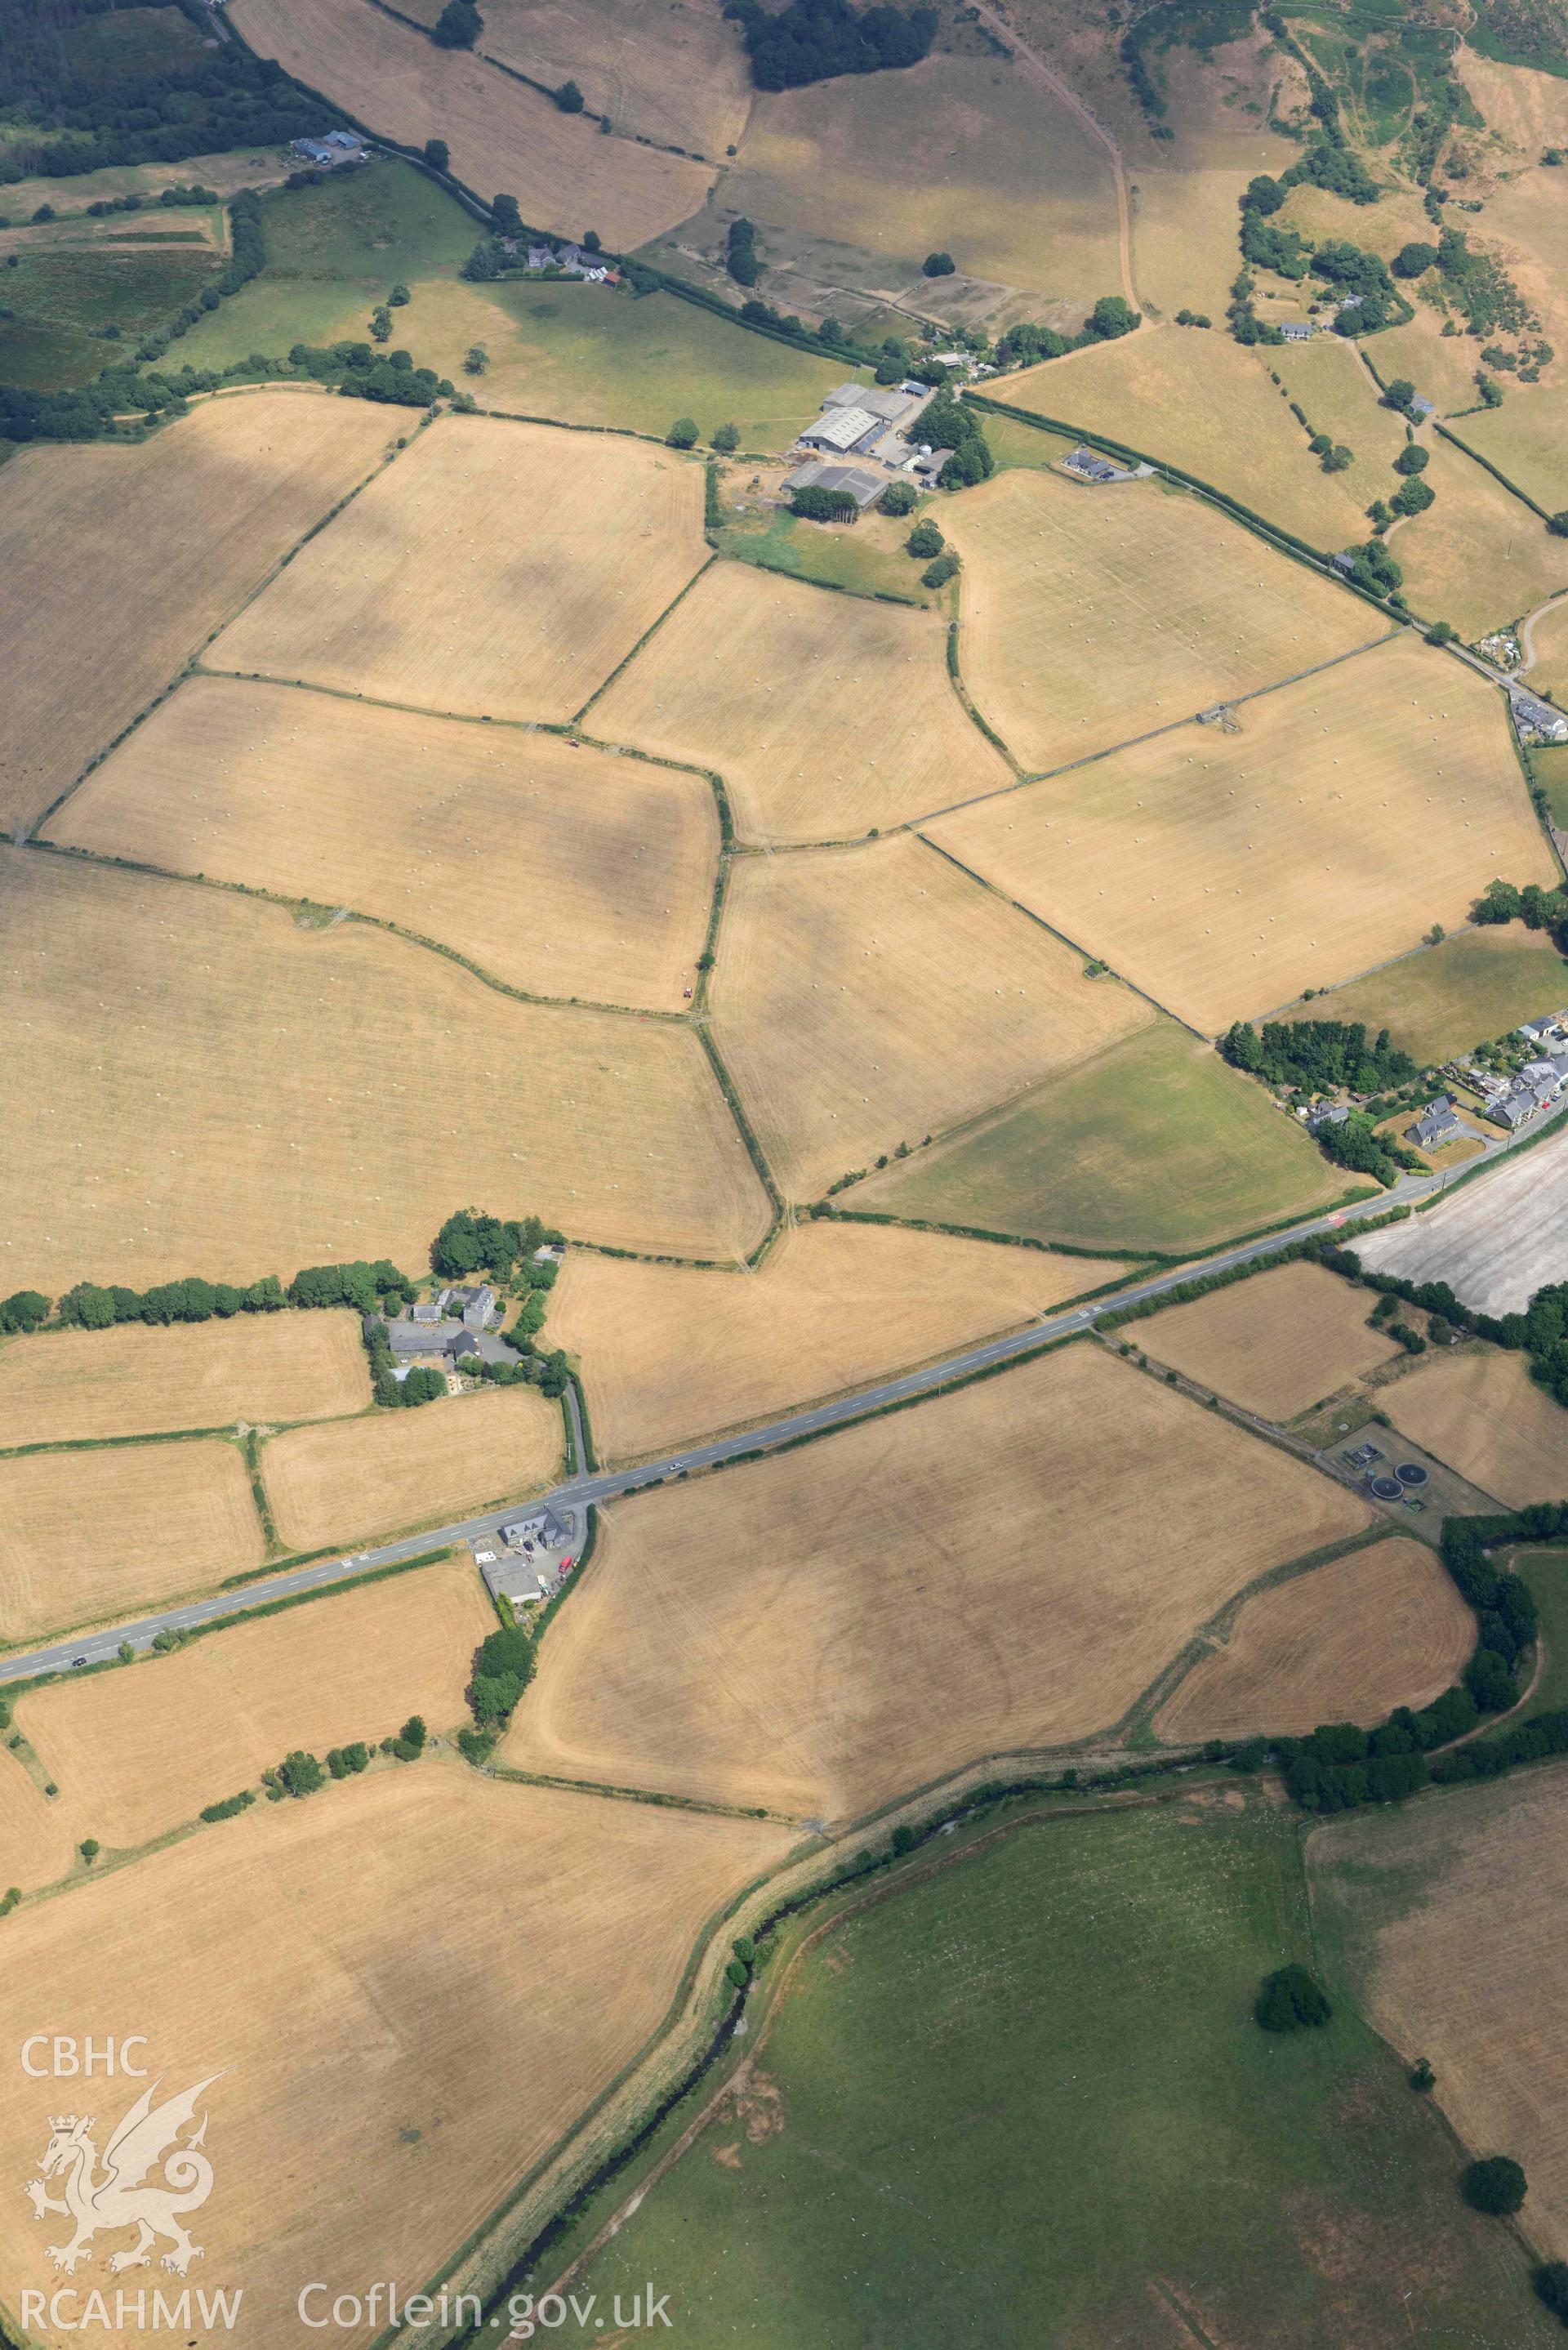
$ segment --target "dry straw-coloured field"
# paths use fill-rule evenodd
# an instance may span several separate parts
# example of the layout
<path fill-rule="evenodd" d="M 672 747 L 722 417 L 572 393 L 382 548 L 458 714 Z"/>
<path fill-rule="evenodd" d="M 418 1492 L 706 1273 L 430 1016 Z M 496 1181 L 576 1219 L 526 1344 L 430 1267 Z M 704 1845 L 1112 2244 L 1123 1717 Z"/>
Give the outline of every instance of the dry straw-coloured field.
<path fill-rule="evenodd" d="M 0 1757 L 0 1876 L 5 1879 L 0 1894 L 16 1886 L 26 1892 L 66 1875 L 75 1856 L 70 1824 L 57 1804 L 50 1804 L 19 1762 Z"/>
<path fill-rule="evenodd" d="M 724 776 L 742 839 L 796 842 L 859 836 L 1011 783 L 1005 762 L 963 712 L 946 672 L 945 624 L 939 616 L 834 594 L 745 565 L 721 562 L 711 569 L 593 710 L 587 723 L 593 734 L 716 769 Z"/>
<path fill-rule="evenodd" d="M 757 100 L 735 165 L 722 182 L 722 203 L 767 224 L 876 256 L 883 289 L 930 288 L 919 276 L 920 258 L 933 247 L 951 250 L 961 273 L 1031 291 L 1030 316 L 1044 302 L 1092 302 L 1120 286 L 1115 192 L 1106 151 L 1062 103 L 1000 58 L 934 55 L 914 68 L 878 76 L 846 76 Z"/>
<path fill-rule="evenodd" d="M 301 1550 L 425 1523 L 519 1495 L 546 1482 L 561 1461 L 563 1435 L 559 1407 L 530 1388 L 514 1387 L 435 1401 L 408 1413 L 376 1413 L 358 1419 L 297 1428 L 268 1441 L 261 1457 L 264 1480 L 281 1539 Z"/>
<path fill-rule="evenodd" d="M 1129 747 L 1087 767 L 935 821 L 930 837 L 1200 1029 L 1210 1034 L 1413 949 L 1434 921 L 1455 929 L 1495 874 L 1552 883 L 1553 863 L 1528 804 L 1501 698 L 1480 681 L 1407 636 L 1241 708 L 1240 733 L 1192 727 Z"/>
<path fill-rule="evenodd" d="M 68 2015 L 78 2034 L 147 2033 L 146 2061 L 170 2095 L 221 2074 L 203 2099 L 217 2185 L 199 2218 L 204 2254 L 190 2282 L 244 2288 L 234 2350 L 298 2350 L 300 2288 L 321 2277 L 363 2293 L 372 2278 L 394 2277 L 411 2294 L 510 2192 L 663 2022 L 696 1938 L 732 1895 L 783 1858 L 790 1839 L 774 1826 L 487 1782 L 461 1764 L 431 1762 L 333 1787 L 309 1803 L 266 1806 L 10 1919 L 6 1935 L 6 1992 L 19 2016 Z M 33 2176 L 62 2100 L 56 2082 L 31 2080 L 13 2063 L 0 2089 L 0 2152 L 15 2178 Z M 0 2204 L 0 2253 L 8 2297 L 58 2283 L 43 2248 L 54 2240 L 17 2191 Z M 94 2084 L 95 2111 L 118 2121 L 137 2084 Z M 132 2325 L 97 2334 L 116 2350 L 131 2350 L 147 2337 Z M 379 2330 L 374 2320 L 334 2335 L 361 2350 Z M 86 2282 L 107 2281 L 102 2251 L 130 2240 L 107 2237 Z"/>
<path fill-rule="evenodd" d="M 638 1263 L 574 1251 L 550 1296 L 549 1339 L 580 1357 L 597 1447 L 605 1457 L 635 1456 L 840 1391 L 1024 1323 L 1064 1299 L 1098 1287 L 1131 1269 L 1115 1261 L 1057 1255 L 888 1227 L 815 1221 L 786 1230 L 755 1272 L 723 1272 Z"/>
<path fill-rule="evenodd" d="M 1568 1943 L 1562 1928 L 1568 1890 L 1568 1773 L 1560 1765 L 1448 1794 L 1438 1801 L 1355 1814 L 1314 1831 L 1306 1847 L 1315 1908 L 1324 1929 L 1346 1950 L 1355 2004 L 1407 2063 L 1425 2054 L 1437 2074 L 1436 2098 L 1466 2147 L 1480 2154 L 1504 2152 L 1522 2163 L 1529 2183 L 1526 2220 L 1531 2246 L 1546 2258 L 1568 2257 L 1568 2104 L 1564 2098 L 1564 2017 L 1568 2015 Z"/>
<path fill-rule="evenodd" d="M 311 525 L 370 471 L 394 435 L 385 412 L 366 404 L 281 389 L 211 400 L 137 447 L 35 445 L 17 453 L 0 477 L 0 632 L 6 645 L 5 687 L 0 712 L 0 823 L 12 827 L 37 816 L 146 704 Z"/>
<path fill-rule="evenodd" d="M 1384 1392 L 1379 1399 L 1397 1430 L 1508 1507 L 1563 1499 L 1568 1492 L 1568 1412 L 1531 1378 L 1523 1357 L 1487 1349 L 1430 1354 Z"/>
<path fill-rule="evenodd" d="M 1101 1351 L 1079 1346 L 792 1453 L 615 1506 L 580 1589 L 554 1627 L 504 1749 L 509 1762 L 550 1772 L 830 1816 L 857 1813 L 979 1755 L 1074 1739 L 1115 1721 L 1205 1619 L 1261 1571 L 1366 1524 L 1357 1498 Z"/>
<path fill-rule="evenodd" d="M 259 1564 L 265 1546 L 244 1460 L 237 1447 L 216 1439 L 16 1456 L 0 1460 L 0 1640 L 16 1643 L 48 1631 L 113 1617 L 195 1587 L 209 1586 Z"/>
<path fill-rule="evenodd" d="M 1257 358 L 1221 333 L 1184 330 L 1171 326 L 1095 347 L 1005 380 L 1006 402 L 1105 435 L 1151 458 L 1167 460 L 1325 552 L 1365 535 L 1365 519 L 1341 477 L 1324 475 L 1304 435 Z"/>
<path fill-rule="evenodd" d="M 1268 124 L 1272 113 L 1288 110 L 1302 87 L 1298 67 L 1264 35 L 1198 51 L 1174 46 L 1159 54 L 1158 68 L 1167 101 L 1161 127 L 1173 136 L 1142 151 L 1147 125 L 1141 119 L 1130 125 L 1122 144 L 1130 167 L 1134 267 L 1139 305 L 1157 317 L 1187 307 L 1220 318 L 1238 267 L 1238 200 L 1253 174 L 1279 172 L 1294 159 L 1296 150 Z M 1107 120 L 1104 97 L 1096 93 L 1096 110 Z M 1120 61 L 1107 40 L 1112 65 Z"/>
<path fill-rule="evenodd" d="M 751 101 L 750 79 L 740 36 L 723 18 L 720 0 L 493 0 L 484 14 L 481 51 L 552 88 L 573 78 L 582 90 L 587 109 L 607 117 L 619 133 L 713 159 L 740 139 Z M 433 25 L 444 0 L 411 0 L 403 12 Z"/>
<path fill-rule="evenodd" d="M 102 1331 L 67 1331 L 12 1340 L 0 1353 L 0 1439 L 7 1447 L 259 1422 L 311 1419 L 358 1411 L 370 1400 L 368 1370 L 356 1316 L 345 1311 L 243 1315 L 231 1320 L 157 1327 L 130 1323 Z"/>
<path fill-rule="evenodd" d="M 911 836 L 857 848 L 743 858 L 731 870 L 714 996 L 714 1033 L 768 1159 L 787 1193 L 808 1198 L 842 1172 L 958 1121 L 1092 1054 L 1154 1016 L 1128 990 L 1084 978 L 1081 958 Z"/>
<path fill-rule="evenodd" d="M 422 34 L 367 0 L 235 0 L 234 21 L 249 46 L 390 140 L 417 150 L 433 136 L 448 141 L 453 175 L 487 200 L 499 189 L 513 194 L 530 226 L 574 238 L 594 226 L 611 252 L 624 251 L 672 226 L 701 206 L 713 176 L 710 167 L 619 138 L 603 137 L 597 120 L 563 114 L 549 98 L 469 51 L 436 48 Z"/>
<path fill-rule="evenodd" d="M 1273 551 L 1199 499 L 1144 482 L 1097 490 L 1045 473 L 1012 470 L 943 510 L 942 524 L 963 558 L 961 655 L 965 677 L 979 706 L 1026 770 L 1044 772 L 1290 676 L 1373 641 L 1385 631 L 1368 608 Z M 949 804 L 964 796 L 962 776 L 953 776 Z"/>
<path fill-rule="evenodd" d="M 1282 401 L 1293 398 L 1304 411 L 1314 432 L 1327 432 L 1334 442 L 1351 449 L 1354 463 L 1337 478 L 1345 483 L 1364 504 L 1390 496 L 1398 484 L 1391 476 L 1392 463 L 1407 442 L 1404 418 L 1381 404 L 1378 390 L 1354 342 L 1332 333 L 1319 333 L 1310 342 L 1270 348 L 1270 372 L 1282 379 L 1274 395 Z M 1324 195 L 1324 191 L 1297 189 L 1292 198 Z M 1355 209 L 1358 222 L 1383 206 Z M 1366 619 L 1375 625 L 1377 615 L 1365 607 Z M 1413 240 L 1417 233 L 1413 226 L 1407 234 Z"/>
<path fill-rule="evenodd" d="M 1568 385 L 1560 381 L 1504 400 L 1500 408 L 1465 415 L 1450 428 L 1467 447 L 1480 453 L 1528 494 L 1550 511 L 1557 511 L 1556 502 L 1568 493 Z"/>
<path fill-rule="evenodd" d="M 1413 609 L 1428 619 L 1448 619 L 1468 640 L 1518 619 L 1568 586 L 1568 542 L 1550 535 L 1541 518 L 1469 457 L 1444 442 L 1433 441 L 1430 464 L 1422 477 L 1436 493 L 1436 504 L 1395 536 L 1391 550 L 1405 573 L 1404 591 Z"/>
<path fill-rule="evenodd" d="M 1318 1266 L 1297 1263 L 1231 1285 L 1193 1302 L 1167 1309 L 1138 1326 L 1137 1340 L 1158 1361 L 1269 1419 L 1285 1421 L 1398 1355 L 1397 1345 L 1367 1326 L 1369 1304 L 1366 1294 Z"/>
<path fill-rule="evenodd" d="M 467 1198 L 527 1206 L 580 1237 L 651 1252 L 725 1258 L 755 1245 L 768 1224 L 768 1204 L 698 1041 L 678 1024 L 512 1002 L 443 959 L 359 923 L 303 929 L 283 910 L 220 891 L 0 849 L 0 1036 L 14 1097 L 36 1105 L 37 1125 L 0 1124 L 1 1294 L 29 1284 L 57 1295 L 82 1277 L 144 1284 L 199 1270 L 207 1279 L 244 1281 L 318 1263 L 385 1254 L 413 1272 L 442 1219 Z"/>
<path fill-rule="evenodd" d="M 703 945 L 720 835 L 713 794 L 706 782 L 640 761 L 571 748 L 556 735 L 493 729 L 236 679 L 193 678 L 90 777 L 48 828 L 51 839 L 369 914 L 449 946 L 508 983 L 536 994 L 620 1003 L 641 1009 L 679 1009 Z"/>
<path fill-rule="evenodd" d="M 444 712 L 556 723 L 571 716 L 703 564 L 701 467 L 639 441 L 492 419 L 448 417 L 426 431 L 221 637 L 209 656 L 213 668 L 308 682 Z"/>
<path fill-rule="evenodd" d="M 101 1678 L 57 1683 L 23 1699 L 16 1719 L 54 1781 L 74 1836 L 94 1835 L 109 1848 L 135 1847 L 194 1817 L 203 1805 L 237 1793 L 296 1746 L 318 1754 L 358 1738 L 373 1744 L 418 1712 L 434 1732 L 464 1719 L 464 1695 L 475 1650 L 496 1620 L 483 1586 L 466 1563 L 447 1562 L 213 1633 L 184 1651 Z"/>
<path fill-rule="evenodd" d="M 1324 1721 L 1374 1724 L 1400 1704 L 1419 1708 L 1454 1683 L 1475 1643 L 1475 1621 L 1444 1567 L 1428 1545 L 1397 1535 L 1262 1592 L 1243 1604 L 1226 1643 L 1199 1661 L 1156 1719 L 1157 1733 L 1170 1743 L 1258 1734 L 1303 1735 Z"/>

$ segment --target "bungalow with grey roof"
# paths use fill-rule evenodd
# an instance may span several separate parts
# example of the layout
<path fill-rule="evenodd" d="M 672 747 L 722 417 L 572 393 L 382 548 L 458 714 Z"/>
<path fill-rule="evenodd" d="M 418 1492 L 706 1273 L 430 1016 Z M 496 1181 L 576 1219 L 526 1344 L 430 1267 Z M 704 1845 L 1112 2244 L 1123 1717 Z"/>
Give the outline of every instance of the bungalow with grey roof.
<path fill-rule="evenodd" d="M 1433 1150 L 1463 1138 L 1466 1130 L 1457 1118 L 1451 1100 L 1447 1097 L 1439 1097 L 1428 1105 L 1422 1116 L 1407 1131 L 1407 1139 L 1422 1150 Z"/>

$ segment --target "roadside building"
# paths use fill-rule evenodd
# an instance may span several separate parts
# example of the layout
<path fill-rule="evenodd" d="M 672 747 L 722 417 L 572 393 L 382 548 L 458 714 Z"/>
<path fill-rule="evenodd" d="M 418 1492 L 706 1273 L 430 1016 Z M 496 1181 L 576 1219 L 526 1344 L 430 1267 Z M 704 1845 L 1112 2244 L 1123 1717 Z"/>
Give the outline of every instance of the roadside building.
<path fill-rule="evenodd" d="M 1515 689 L 1511 693 L 1511 705 L 1516 730 L 1522 740 L 1536 737 L 1549 743 L 1568 743 L 1568 717 L 1552 706 L 1521 690 Z"/>
<path fill-rule="evenodd" d="M 1281 332 L 1285 343 L 1301 343 L 1312 339 L 1317 331 L 1313 321 L 1303 319 L 1282 322 Z"/>
<path fill-rule="evenodd" d="M 549 1549 L 561 1549 L 569 1538 L 567 1527 L 555 1511 L 546 1505 L 541 1505 L 503 1524 L 499 1531 L 503 1541 L 512 1549 L 519 1549 L 529 1542 Z"/>
<path fill-rule="evenodd" d="M 1440 1097 L 1428 1105 L 1423 1114 L 1407 1131 L 1407 1138 L 1420 1150 L 1430 1151 L 1462 1139 L 1467 1132 L 1456 1115 L 1452 1102 L 1448 1097 Z"/>
<path fill-rule="evenodd" d="M 1351 1113 L 1350 1105 L 1342 1103 L 1316 1105 L 1306 1113 L 1306 1122 L 1309 1131 L 1314 1136 L 1326 1127 L 1345 1125 Z"/>
<path fill-rule="evenodd" d="M 1079 446 L 1061 461 L 1061 469 L 1080 480 L 1098 486 L 1135 479 L 1133 473 L 1087 447 Z"/>

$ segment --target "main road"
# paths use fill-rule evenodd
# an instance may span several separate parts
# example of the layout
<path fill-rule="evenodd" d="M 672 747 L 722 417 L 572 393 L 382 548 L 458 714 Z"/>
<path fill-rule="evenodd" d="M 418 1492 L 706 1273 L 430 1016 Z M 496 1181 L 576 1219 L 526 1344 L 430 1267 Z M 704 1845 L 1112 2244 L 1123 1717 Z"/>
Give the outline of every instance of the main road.
<path fill-rule="evenodd" d="M 1440 1177 L 1407 1175 L 1389 1191 L 1354 1208 L 1317 1217 L 1146 1278 L 1099 1300 L 1041 1317 L 1028 1326 L 871 1387 L 636 1467 L 607 1473 L 576 1474 L 544 1498 L 564 1517 L 663 1480 L 784 1445 L 930 1393 L 975 1372 L 999 1366 L 1092 1327 L 1103 1316 L 1159 1295 L 1183 1282 L 1259 1261 L 1303 1239 L 1341 1230 L 1350 1223 L 1428 1197 L 1443 1184 Z M 514 1502 L 506 1507 L 362 1551 L 292 1568 L 147 1617 L 0 1659 L 0 1686 L 86 1662 L 99 1663 L 113 1658 L 123 1642 L 144 1650 L 162 1630 L 187 1630 L 352 1579 L 463 1540 L 493 1535 L 522 1506 Z M 575 1391 L 567 1389 L 579 1471 L 586 1455 Z M 1489 1156 L 1502 1157 L 1516 1137 L 1489 1147 Z"/>

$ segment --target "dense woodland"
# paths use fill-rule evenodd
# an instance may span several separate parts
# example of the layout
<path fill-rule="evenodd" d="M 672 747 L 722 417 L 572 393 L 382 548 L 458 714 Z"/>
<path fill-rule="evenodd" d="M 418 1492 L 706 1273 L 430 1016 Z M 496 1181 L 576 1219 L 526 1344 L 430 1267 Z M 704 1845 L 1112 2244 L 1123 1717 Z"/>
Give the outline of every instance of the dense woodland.
<path fill-rule="evenodd" d="M 0 185 L 33 173 L 63 177 L 109 165 L 174 161 L 248 144 L 275 144 L 330 130 L 341 120 L 335 109 L 293 82 L 275 63 L 256 58 L 233 39 L 213 40 L 212 20 L 200 0 L 180 0 L 184 15 L 171 34 L 167 6 L 115 8 L 109 0 L 0 0 Z"/>
<path fill-rule="evenodd" d="M 940 21 L 936 8 L 919 6 L 908 10 L 884 5 L 857 10 L 846 0 L 792 0 L 783 10 L 770 11 L 752 0 L 731 0 L 724 13 L 740 23 L 747 47 L 753 82 L 759 89 L 777 91 L 845 75 L 913 66 L 928 54 Z"/>

